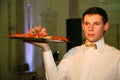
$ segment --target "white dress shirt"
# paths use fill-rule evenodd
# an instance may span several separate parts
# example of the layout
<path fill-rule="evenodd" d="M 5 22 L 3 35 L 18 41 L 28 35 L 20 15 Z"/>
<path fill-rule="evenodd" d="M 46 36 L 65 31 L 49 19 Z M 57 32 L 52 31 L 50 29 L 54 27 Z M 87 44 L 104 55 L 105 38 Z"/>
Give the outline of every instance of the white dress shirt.
<path fill-rule="evenodd" d="M 118 50 L 117 49 L 105 44 L 104 42 L 104 38 L 103 38 L 94 44 L 98 45 L 96 50 L 90 47 L 85 47 L 85 45 L 84 44 L 80 46 L 75 47 L 70 50 L 66 53 L 58 66 L 56 66 L 56 65 L 53 58 L 51 50 L 44 52 L 44 61 L 45 65 L 46 73 L 47 80 L 120 80 L 120 51 Z"/>

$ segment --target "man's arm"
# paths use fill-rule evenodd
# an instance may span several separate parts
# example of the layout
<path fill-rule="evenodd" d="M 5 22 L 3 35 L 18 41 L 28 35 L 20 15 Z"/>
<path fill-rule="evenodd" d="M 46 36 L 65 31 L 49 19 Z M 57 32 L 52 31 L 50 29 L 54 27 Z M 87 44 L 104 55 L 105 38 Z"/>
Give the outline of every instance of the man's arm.
<path fill-rule="evenodd" d="M 118 63 L 116 71 L 117 71 L 116 76 L 117 76 L 116 80 L 120 80 L 120 61 L 119 59 Z"/>

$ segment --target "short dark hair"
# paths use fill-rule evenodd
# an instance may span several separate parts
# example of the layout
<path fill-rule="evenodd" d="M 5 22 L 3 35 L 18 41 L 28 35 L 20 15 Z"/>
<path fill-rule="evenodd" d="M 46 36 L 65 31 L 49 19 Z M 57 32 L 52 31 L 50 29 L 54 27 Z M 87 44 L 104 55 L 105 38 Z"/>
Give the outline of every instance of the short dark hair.
<path fill-rule="evenodd" d="M 84 16 L 88 14 L 88 15 L 91 14 L 100 14 L 98 15 L 102 16 L 104 24 L 107 22 L 108 22 L 108 16 L 105 10 L 99 7 L 91 7 L 89 8 L 83 13 L 82 17 L 82 21 L 84 21 Z"/>

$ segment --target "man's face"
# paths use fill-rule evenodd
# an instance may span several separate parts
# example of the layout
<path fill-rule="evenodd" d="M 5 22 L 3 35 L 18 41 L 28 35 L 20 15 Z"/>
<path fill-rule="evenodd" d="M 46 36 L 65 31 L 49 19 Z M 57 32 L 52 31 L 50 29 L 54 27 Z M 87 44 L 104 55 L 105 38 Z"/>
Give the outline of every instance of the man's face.
<path fill-rule="evenodd" d="M 109 25 L 108 23 L 104 24 L 103 21 L 102 16 L 101 16 L 98 14 L 94 14 L 90 15 L 85 15 L 84 17 L 84 21 L 82 23 L 82 28 L 84 32 L 86 39 L 91 42 L 95 42 L 102 38 L 104 33 L 104 31 L 106 31 L 108 29 Z"/>

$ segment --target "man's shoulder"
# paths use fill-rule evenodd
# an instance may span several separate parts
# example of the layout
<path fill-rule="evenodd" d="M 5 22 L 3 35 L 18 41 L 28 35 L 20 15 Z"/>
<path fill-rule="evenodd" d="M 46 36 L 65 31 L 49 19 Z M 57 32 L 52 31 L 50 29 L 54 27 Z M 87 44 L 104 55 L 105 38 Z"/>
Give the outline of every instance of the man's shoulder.
<path fill-rule="evenodd" d="M 74 47 L 69 50 L 68 51 L 64 56 L 64 58 L 66 58 L 77 54 L 84 50 L 83 45 L 78 46 Z"/>
<path fill-rule="evenodd" d="M 115 47 L 112 46 L 107 44 L 106 46 L 106 50 L 111 52 L 120 53 L 120 50 Z"/>
<path fill-rule="evenodd" d="M 106 44 L 106 45 L 108 49 L 112 49 L 115 50 L 120 51 L 120 50 L 113 46 Z"/>

